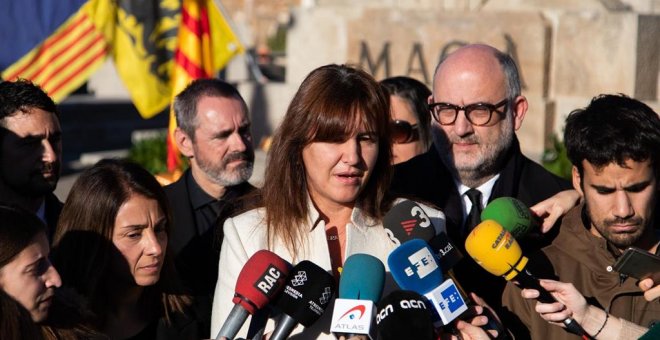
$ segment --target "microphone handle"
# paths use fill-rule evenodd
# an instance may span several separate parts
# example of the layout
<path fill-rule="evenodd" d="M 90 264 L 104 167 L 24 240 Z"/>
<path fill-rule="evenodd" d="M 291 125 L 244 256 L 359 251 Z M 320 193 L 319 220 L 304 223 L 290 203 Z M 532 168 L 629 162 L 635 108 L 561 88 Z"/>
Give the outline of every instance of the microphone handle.
<path fill-rule="evenodd" d="M 249 315 L 248 311 L 244 308 L 238 304 L 235 304 L 231 311 L 229 315 L 222 326 L 215 339 L 219 340 L 223 337 L 226 337 L 228 339 L 234 339 L 236 335 L 246 320 Z"/>
<path fill-rule="evenodd" d="M 545 289 L 541 286 L 537 278 L 532 275 L 526 268 L 515 277 L 518 282 L 520 287 L 535 289 L 540 293 L 537 301 L 544 303 L 553 303 L 558 301 Z M 582 337 L 591 338 L 581 326 L 573 319 L 569 317 L 562 321 L 569 332 Z"/>
<path fill-rule="evenodd" d="M 288 338 L 288 337 L 299 322 L 290 316 L 286 314 L 282 314 L 279 321 L 270 338 L 270 340 L 284 340 Z"/>
<path fill-rule="evenodd" d="M 488 320 L 487 324 L 480 327 L 486 331 L 489 330 L 493 330 L 497 331 L 498 335 L 495 339 L 506 340 L 510 340 L 509 332 L 506 329 L 500 322 L 498 322 L 491 310 L 487 308 L 483 308 L 483 315 L 487 316 Z M 447 271 L 447 275 L 452 279 L 459 292 L 464 298 L 465 302 L 470 306 L 474 306 L 476 304 L 463 288 L 455 277 L 454 272 L 452 268 Z"/>

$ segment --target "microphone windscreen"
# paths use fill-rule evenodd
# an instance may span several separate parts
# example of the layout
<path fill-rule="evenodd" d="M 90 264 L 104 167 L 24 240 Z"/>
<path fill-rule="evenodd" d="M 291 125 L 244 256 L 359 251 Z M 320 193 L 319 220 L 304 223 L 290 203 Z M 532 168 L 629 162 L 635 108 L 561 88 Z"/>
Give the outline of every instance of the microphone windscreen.
<path fill-rule="evenodd" d="M 426 299 L 414 292 L 410 291 L 394 291 L 382 299 L 377 305 L 377 309 L 378 313 L 376 318 L 378 331 L 381 340 L 415 339 L 418 340 L 433 340 L 435 338 L 431 307 L 426 304 Z"/>
<path fill-rule="evenodd" d="M 239 304 L 251 314 L 264 307 L 276 296 L 283 287 L 290 268 L 290 264 L 275 254 L 267 250 L 259 250 L 248 259 L 238 276 L 233 303 Z"/>
<path fill-rule="evenodd" d="M 466 239 L 465 244 L 466 251 L 479 265 L 492 274 L 498 276 L 503 276 L 506 280 L 511 280 L 517 275 L 519 271 L 522 271 L 527 263 L 528 259 L 522 255 L 522 251 L 519 245 L 510 233 L 495 221 L 491 220 L 485 220 L 475 227 L 471 232 Z"/>
<path fill-rule="evenodd" d="M 420 294 L 425 294 L 439 286 L 443 282 L 443 277 L 441 269 L 434 256 L 432 250 L 425 241 L 414 239 L 406 242 L 392 251 L 388 257 L 388 264 L 393 278 L 402 289 L 415 291 Z"/>
<path fill-rule="evenodd" d="M 309 327 L 320 318 L 331 300 L 334 289 L 334 280 L 333 276 L 311 261 L 304 260 L 298 263 L 291 271 L 285 285 L 284 290 L 278 299 L 276 304 L 283 312 L 291 317 L 304 326 Z"/>
<path fill-rule="evenodd" d="M 384 285 L 385 277 L 385 269 L 383 263 L 376 257 L 366 254 L 353 254 L 346 259 L 341 274 L 339 286 L 339 298 L 344 299 L 369 300 L 375 303 L 380 299 Z"/>
<path fill-rule="evenodd" d="M 435 235 L 435 231 L 430 219 L 419 205 L 409 200 L 405 200 L 392 207 L 384 217 L 383 222 L 383 226 L 392 233 L 392 237 L 397 240 L 400 244 L 414 238 L 425 240 L 429 240 Z"/>
<path fill-rule="evenodd" d="M 517 239 L 527 234 L 538 226 L 529 208 L 522 202 L 516 198 L 508 197 L 500 197 L 490 202 L 484 209 L 481 214 L 481 221 L 494 220 L 513 235 L 513 237 Z"/>
<path fill-rule="evenodd" d="M 446 272 L 454 267 L 454 265 L 460 261 L 463 257 L 463 255 L 459 249 L 452 243 L 448 236 L 445 232 L 441 232 L 432 238 L 428 241 L 429 246 L 435 251 L 437 258 L 438 256 L 439 263 L 444 272 Z"/>

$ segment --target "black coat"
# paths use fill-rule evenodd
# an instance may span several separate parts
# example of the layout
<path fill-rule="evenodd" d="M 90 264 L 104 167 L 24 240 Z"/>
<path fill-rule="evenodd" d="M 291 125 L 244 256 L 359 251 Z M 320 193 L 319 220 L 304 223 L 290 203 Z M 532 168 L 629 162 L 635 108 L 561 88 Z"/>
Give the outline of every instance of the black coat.
<path fill-rule="evenodd" d="M 447 221 L 447 231 L 450 237 L 459 247 L 466 257 L 453 268 L 457 277 L 466 290 L 475 292 L 484 298 L 492 307 L 499 307 L 501 303 L 501 293 L 504 288 L 504 279 L 493 277 L 475 263 L 464 251 L 464 237 L 460 232 L 463 222 L 463 211 L 462 202 L 451 173 L 444 164 L 433 145 L 429 151 L 395 167 L 395 172 L 391 188 L 394 194 L 418 199 L 435 205 L 445 213 Z M 522 154 L 516 138 L 506 157 L 500 175 L 493 188 L 489 201 L 499 197 L 516 197 L 528 206 L 533 205 L 571 187 L 569 182 L 551 173 Z M 520 242 L 525 251 L 531 251 L 549 243 L 557 232 L 557 227 L 541 240 Z"/>
<path fill-rule="evenodd" d="M 45 218 L 47 226 L 48 241 L 52 243 L 52 239 L 56 229 L 58 221 L 63 205 L 59 200 L 53 193 L 49 193 L 49 194 L 45 196 Z"/>
<path fill-rule="evenodd" d="M 195 296 L 202 295 L 213 296 L 218 273 L 219 255 L 223 237 L 222 227 L 225 219 L 242 210 L 244 201 L 238 200 L 222 208 L 222 212 L 215 226 L 203 234 L 197 235 L 196 221 L 186 181 L 187 174 L 184 173 L 178 181 L 169 185 L 164 188 L 169 200 L 174 221 L 169 240 L 168 249 L 174 256 L 177 271 L 185 286 L 190 289 Z M 241 197 L 257 189 L 253 186 L 246 182 L 231 188 Z"/>

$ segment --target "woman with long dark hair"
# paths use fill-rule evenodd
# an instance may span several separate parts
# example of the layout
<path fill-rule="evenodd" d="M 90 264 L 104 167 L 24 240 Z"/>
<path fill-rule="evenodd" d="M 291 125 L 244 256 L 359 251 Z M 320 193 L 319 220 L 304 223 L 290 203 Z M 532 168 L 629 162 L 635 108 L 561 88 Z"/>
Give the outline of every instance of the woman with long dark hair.
<path fill-rule="evenodd" d="M 389 99 L 377 82 L 365 72 L 348 66 L 338 65 L 327 65 L 312 71 L 302 83 L 273 139 L 264 181 L 262 207 L 229 219 L 225 223 L 213 312 L 211 334 L 215 335 L 229 314 L 238 274 L 250 256 L 261 249 L 269 249 L 293 264 L 309 259 L 338 278 L 345 259 L 352 254 L 363 253 L 377 257 L 386 265 L 388 255 L 396 245 L 389 237 L 382 224 L 383 217 L 396 201 L 387 195 L 391 173 L 391 160 Z M 329 332 L 331 312 L 327 311 L 311 328 L 298 327 L 292 331 L 303 338 L 335 338 Z M 434 209 L 421 205 L 438 230 L 444 229 L 444 214 Z M 271 320 L 265 328 L 266 334 L 274 329 Z M 247 332 L 247 323 L 238 335 L 244 337 Z M 395 288 L 386 282 L 386 291 Z"/>
<path fill-rule="evenodd" d="M 188 339 L 201 338 L 196 320 L 187 314 L 191 299 L 180 288 L 167 248 L 171 218 L 165 193 L 154 177 L 138 165 L 126 161 L 114 160 L 103 160 L 81 174 L 73 186 L 61 213 L 54 239 L 53 259 L 61 274 L 64 286 L 73 290 L 87 299 L 94 316 L 92 323 L 96 329 L 114 339 L 154 339 L 159 338 Z"/>

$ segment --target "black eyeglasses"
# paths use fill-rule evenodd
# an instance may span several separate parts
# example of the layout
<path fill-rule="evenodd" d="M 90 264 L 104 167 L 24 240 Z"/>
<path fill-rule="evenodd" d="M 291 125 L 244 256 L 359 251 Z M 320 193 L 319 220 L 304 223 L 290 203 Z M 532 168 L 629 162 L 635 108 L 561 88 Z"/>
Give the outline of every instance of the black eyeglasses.
<path fill-rule="evenodd" d="M 505 113 L 501 111 L 497 111 L 498 108 L 508 103 L 508 99 L 505 99 L 496 104 L 484 103 L 475 103 L 464 106 L 460 106 L 441 102 L 429 104 L 429 108 L 434 119 L 441 125 L 449 125 L 454 124 L 457 118 L 459 111 L 464 111 L 467 119 L 472 125 L 481 126 L 488 124 L 492 117 L 492 112 Z"/>
<path fill-rule="evenodd" d="M 390 122 L 391 132 L 391 139 L 393 143 L 400 144 L 410 143 L 419 139 L 419 133 L 417 124 L 412 125 L 408 122 L 404 120 L 395 120 Z"/>

